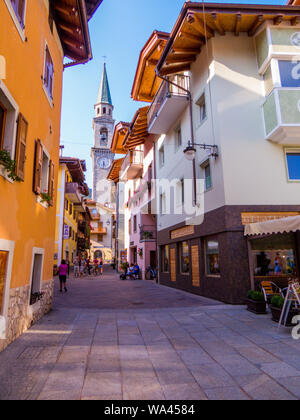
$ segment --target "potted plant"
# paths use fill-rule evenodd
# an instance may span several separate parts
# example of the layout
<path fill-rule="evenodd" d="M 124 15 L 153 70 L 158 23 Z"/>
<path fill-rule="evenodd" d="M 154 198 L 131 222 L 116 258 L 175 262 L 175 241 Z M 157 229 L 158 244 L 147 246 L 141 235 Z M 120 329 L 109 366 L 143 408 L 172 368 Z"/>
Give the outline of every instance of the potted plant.
<path fill-rule="evenodd" d="M 284 300 L 281 295 L 277 295 L 272 297 L 271 302 L 271 307 L 270 307 L 272 315 L 272 320 L 275 322 L 279 323 L 282 311 L 284 304 Z M 292 306 L 291 306 L 287 317 L 286 326 L 291 326 L 295 325 L 291 323 L 294 316 L 299 315 L 299 309 L 295 308 L 294 304 L 292 302 Z"/>
<path fill-rule="evenodd" d="M 6 150 L 0 150 L 0 165 L 5 169 L 6 173 L 6 174 L 12 181 L 16 181 L 19 182 L 23 180 L 16 174 L 16 161 L 12 159 L 11 158 L 10 153 Z"/>
<path fill-rule="evenodd" d="M 257 291 L 252 290 L 248 292 L 247 297 L 246 303 L 247 305 L 247 310 L 254 313 L 259 314 L 266 314 L 266 304 L 265 299 L 263 293 Z"/>
<path fill-rule="evenodd" d="M 46 202 L 49 206 L 51 202 L 51 198 L 50 194 L 49 194 L 46 192 L 42 192 L 40 195 L 41 203 L 42 203 Z"/>

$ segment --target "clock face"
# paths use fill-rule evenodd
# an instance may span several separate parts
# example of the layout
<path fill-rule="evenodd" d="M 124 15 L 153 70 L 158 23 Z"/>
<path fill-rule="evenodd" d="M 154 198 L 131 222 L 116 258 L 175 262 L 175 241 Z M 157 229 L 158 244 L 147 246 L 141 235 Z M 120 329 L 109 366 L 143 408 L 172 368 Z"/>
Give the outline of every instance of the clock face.
<path fill-rule="evenodd" d="M 102 169 L 108 169 L 110 165 L 110 160 L 108 158 L 102 157 L 100 158 L 98 158 L 97 162 L 98 166 Z"/>

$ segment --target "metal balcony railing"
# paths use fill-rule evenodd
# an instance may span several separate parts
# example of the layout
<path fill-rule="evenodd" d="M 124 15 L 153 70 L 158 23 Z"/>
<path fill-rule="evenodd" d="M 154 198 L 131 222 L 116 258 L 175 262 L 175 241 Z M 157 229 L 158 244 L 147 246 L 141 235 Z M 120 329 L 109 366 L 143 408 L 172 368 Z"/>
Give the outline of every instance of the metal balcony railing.
<path fill-rule="evenodd" d="M 154 226 L 152 225 L 143 225 L 141 226 L 140 227 L 140 241 L 144 241 L 142 242 L 149 241 L 155 241 L 156 239 L 156 230 Z"/>
<path fill-rule="evenodd" d="M 158 91 L 155 96 L 151 105 L 148 112 L 148 125 L 150 126 L 155 118 L 156 118 L 163 104 L 168 97 L 175 96 L 187 96 L 186 90 L 189 90 L 190 84 L 190 80 L 189 76 L 181 75 L 175 75 L 168 77 L 169 81 L 163 81 Z M 174 82 L 177 86 L 176 86 L 169 82 Z"/>

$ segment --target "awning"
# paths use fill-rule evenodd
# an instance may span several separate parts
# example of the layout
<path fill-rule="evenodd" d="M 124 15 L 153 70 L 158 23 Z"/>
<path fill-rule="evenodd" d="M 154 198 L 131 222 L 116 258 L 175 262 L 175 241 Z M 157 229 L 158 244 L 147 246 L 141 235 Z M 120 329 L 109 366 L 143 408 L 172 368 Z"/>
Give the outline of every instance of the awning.
<path fill-rule="evenodd" d="M 245 227 L 245 236 L 258 235 L 262 235 L 282 233 L 295 232 L 300 230 L 300 216 L 292 216 L 294 217 L 289 217 L 266 221 L 262 222 L 247 224 Z"/>

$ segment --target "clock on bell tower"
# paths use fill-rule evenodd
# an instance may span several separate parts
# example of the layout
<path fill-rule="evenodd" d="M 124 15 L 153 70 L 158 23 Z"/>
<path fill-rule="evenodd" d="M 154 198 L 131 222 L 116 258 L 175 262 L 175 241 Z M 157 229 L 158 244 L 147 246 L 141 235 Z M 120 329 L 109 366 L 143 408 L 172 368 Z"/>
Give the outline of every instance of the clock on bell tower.
<path fill-rule="evenodd" d="M 95 106 L 95 116 L 93 120 L 94 138 L 94 146 L 91 153 L 93 165 L 93 200 L 101 204 L 112 204 L 112 183 L 106 179 L 114 157 L 114 155 L 110 149 L 114 131 L 115 122 L 113 118 L 113 112 L 114 108 L 112 102 L 108 79 L 107 75 L 106 64 L 104 64 L 102 76 L 96 105 Z"/>

